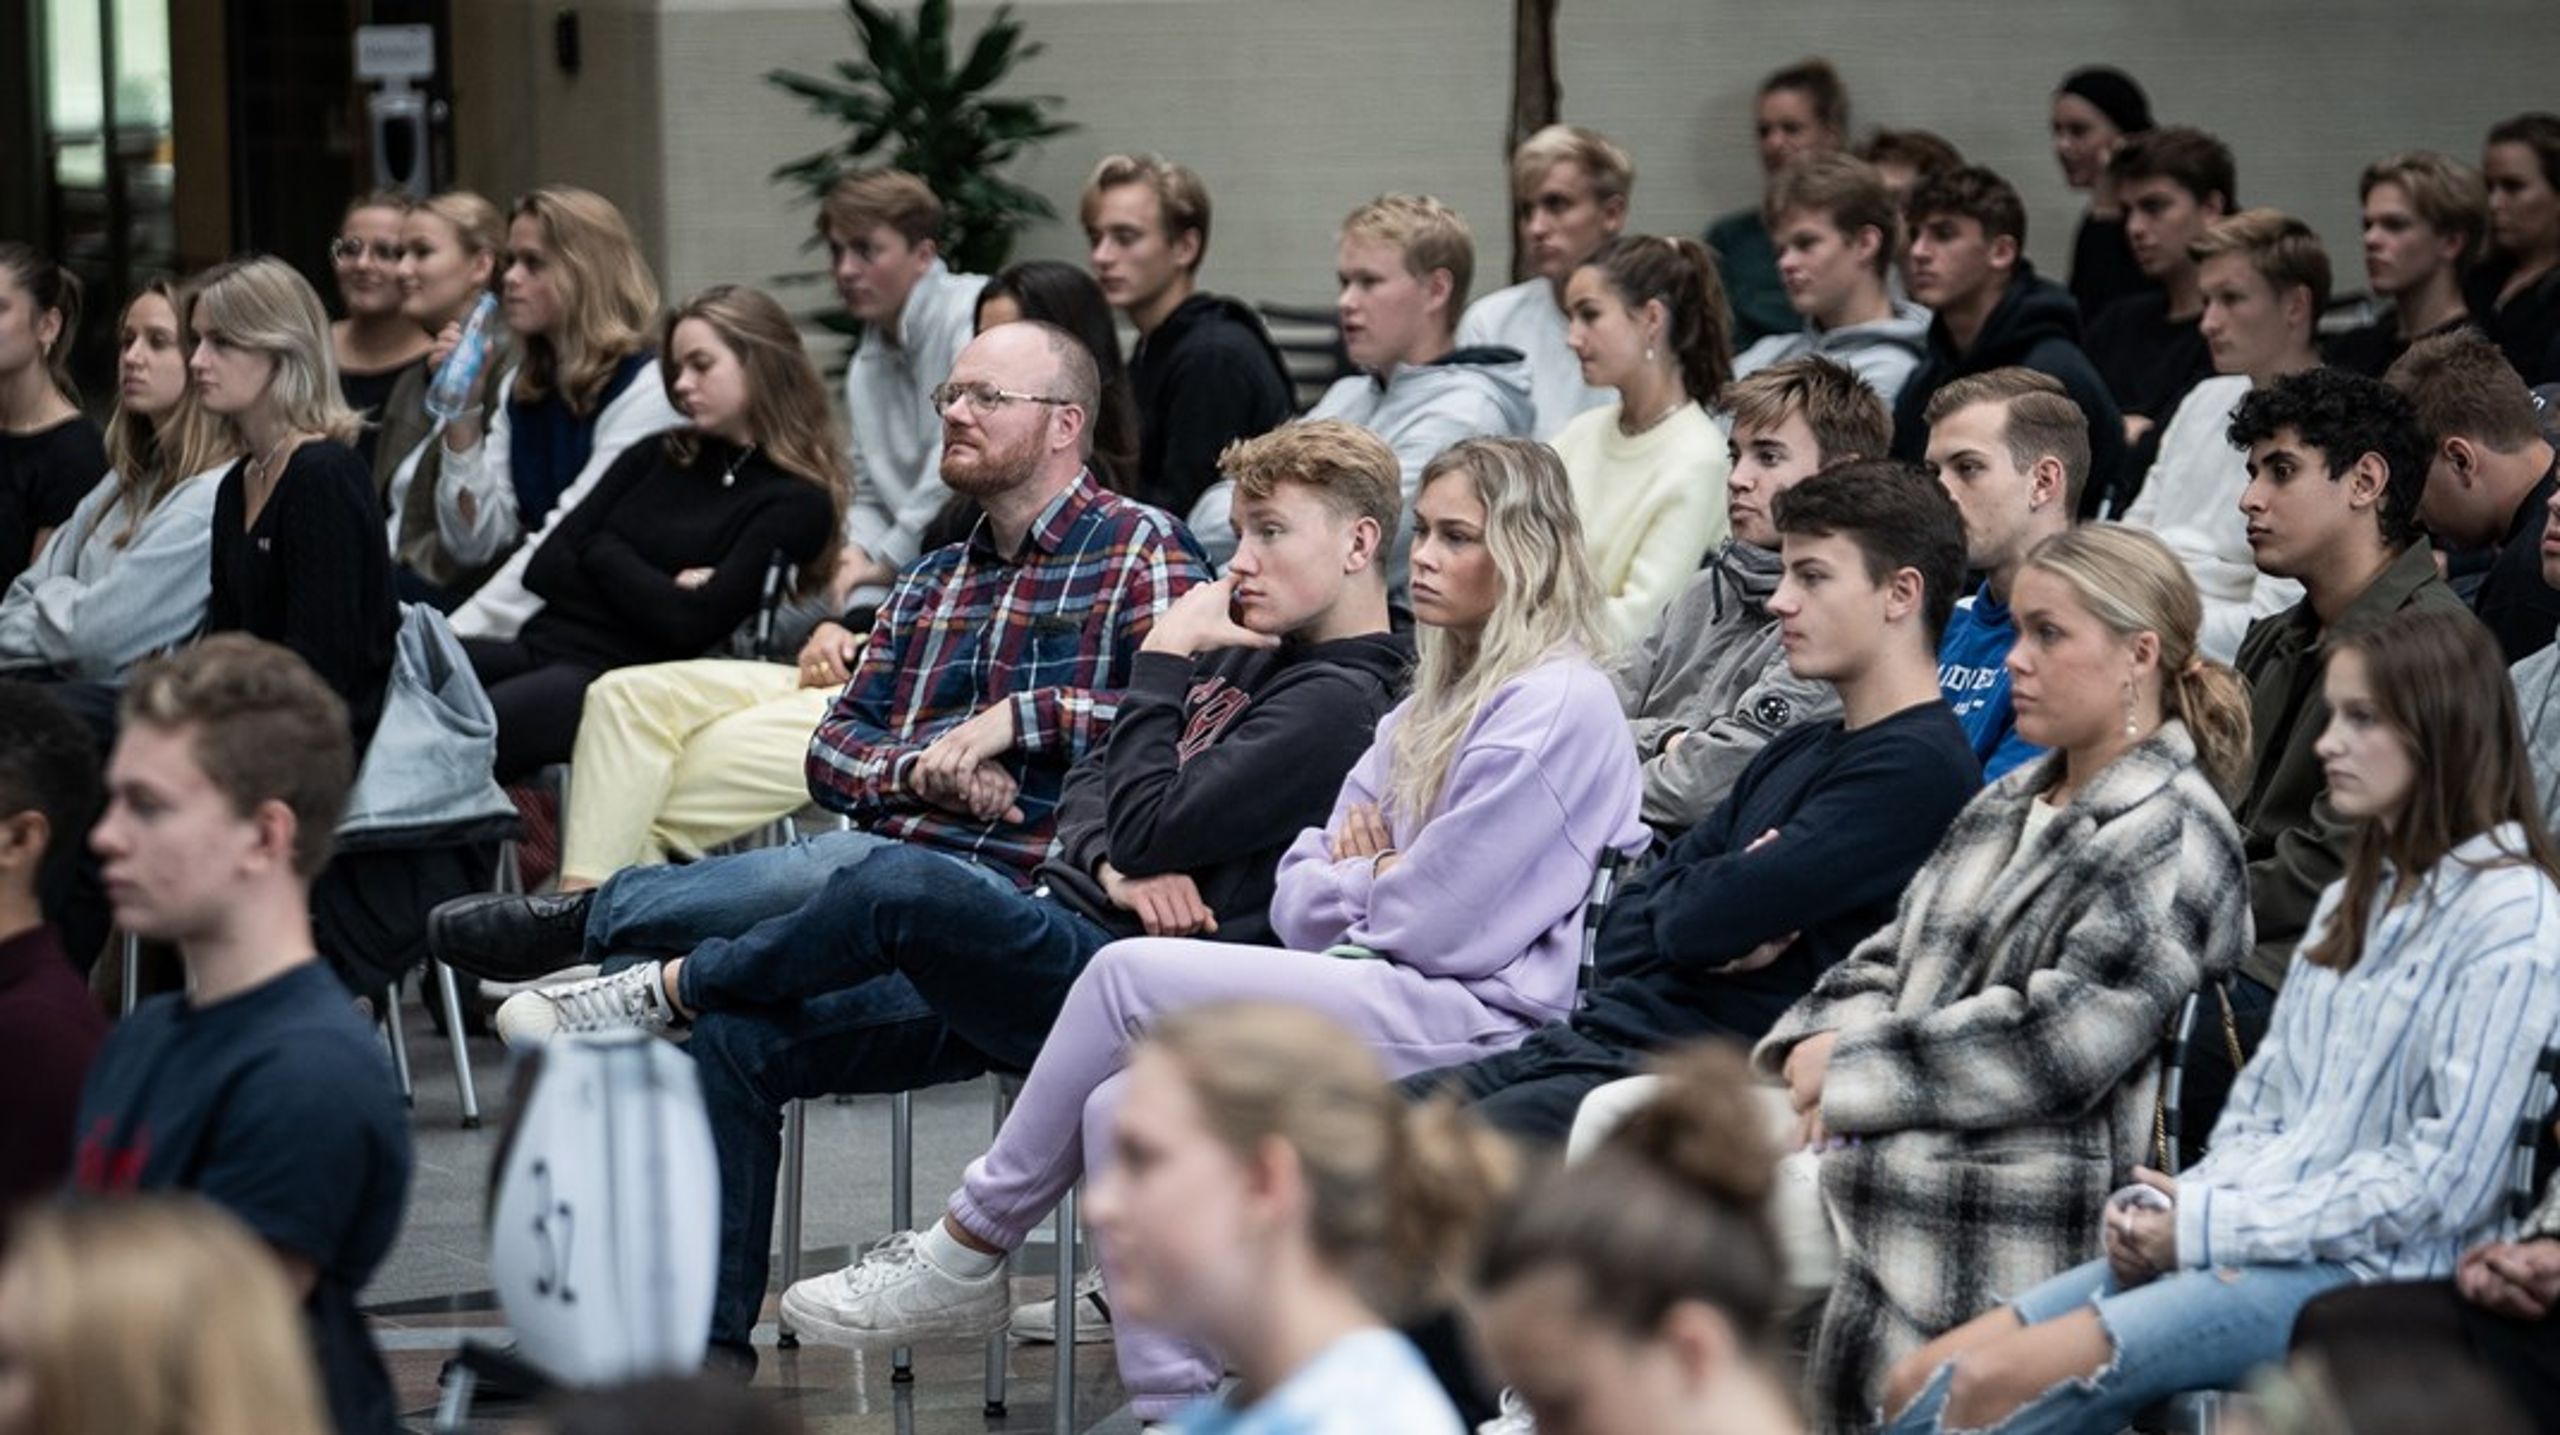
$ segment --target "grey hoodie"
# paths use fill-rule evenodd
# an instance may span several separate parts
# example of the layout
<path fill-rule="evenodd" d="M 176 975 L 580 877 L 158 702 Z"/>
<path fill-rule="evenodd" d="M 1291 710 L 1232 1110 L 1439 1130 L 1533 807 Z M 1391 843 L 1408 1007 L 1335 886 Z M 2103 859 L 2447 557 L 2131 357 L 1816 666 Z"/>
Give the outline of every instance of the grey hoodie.
<path fill-rule="evenodd" d="M 2526 658 L 2511 669 L 2532 768 L 2547 822 L 2560 828 L 2560 646 L 2553 646 Z M 2555 1205 L 2555 1230 L 2560 1230 L 2560 1205 Z M 2560 1192 L 2560 1181 L 2554 1181 L 2554 1190 Z"/>
<path fill-rule="evenodd" d="M 1391 595 L 1401 603 L 1406 592 L 1413 503 L 1424 467 L 1440 452 L 1461 439 L 1483 436 L 1529 436 L 1535 420 L 1529 364 L 1516 350 L 1491 346 L 1458 349 L 1429 364 L 1401 366 L 1383 378 L 1363 373 L 1338 380 L 1306 415 L 1309 420 L 1340 419 L 1371 430 L 1397 454 L 1402 476 L 1404 507 L 1388 573 Z"/>
<path fill-rule="evenodd" d="M 1735 377 L 1743 377 L 1761 369 L 1808 353 L 1835 360 L 1852 369 L 1890 408 L 1924 355 L 1932 312 L 1916 303 L 1897 299 L 1890 318 L 1866 324 L 1849 325 L 1830 331 L 1817 331 L 1809 321 L 1796 332 L 1766 336 L 1747 348 L 1736 360 Z"/>
<path fill-rule="evenodd" d="M 1832 717 L 1840 710 L 1836 691 L 1827 683 L 1797 677 L 1786 665 L 1777 627 L 1766 606 L 1782 575 L 1780 556 L 1738 540 L 1728 542 L 1660 616 L 1635 649 L 1614 663 L 1610 674 L 1633 731 L 1643 769 L 1643 817 L 1657 828 L 1676 833 L 1700 822 L 1726 796 L 1743 770 L 1774 734 L 1795 724 Z M 1676 751 L 1664 751 L 1671 736 L 1686 732 Z"/>

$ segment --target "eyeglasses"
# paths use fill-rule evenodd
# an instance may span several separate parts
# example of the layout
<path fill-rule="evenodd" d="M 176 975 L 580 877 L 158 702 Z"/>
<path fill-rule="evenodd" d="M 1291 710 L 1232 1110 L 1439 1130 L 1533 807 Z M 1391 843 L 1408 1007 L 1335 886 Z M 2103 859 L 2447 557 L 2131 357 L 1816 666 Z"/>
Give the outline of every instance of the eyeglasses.
<path fill-rule="evenodd" d="M 1032 403 L 1055 406 L 1074 406 L 1074 400 L 1006 390 L 986 382 L 954 383 L 938 385 L 928 396 L 937 413 L 964 399 L 974 411 L 991 412 L 1010 403 Z"/>
<path fill-rule="evenodd" d="M 331 242 L 328 251 L 332 259 L 338 264 L 353 264 L 365 257 L 369 247 L 373 258 L 379 263 L 394 264 L 401 258 L 402 250 L 397 242 L 368 244 L 361 239 L 351 236 L 341 236 Z"/>

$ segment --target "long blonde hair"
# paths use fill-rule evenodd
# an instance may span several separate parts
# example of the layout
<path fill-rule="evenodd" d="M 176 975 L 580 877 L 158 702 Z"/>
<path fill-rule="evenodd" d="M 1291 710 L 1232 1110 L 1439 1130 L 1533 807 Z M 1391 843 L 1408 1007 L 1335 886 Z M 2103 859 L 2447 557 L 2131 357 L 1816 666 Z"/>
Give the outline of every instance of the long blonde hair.
<path fill-rule="evenodd" d="M 3 1277 L 17 1292 L 33 1389 L 33 1428 L 55 1435 L 324 1435 L 328 1427 L 303 1321 L 278 1259 L 228 1213 L 195 1196 L 148 1196 L 29 1208 L 12 1229 Z"/>
<path fill-rule="evenodd" d="M 555 333 L 522 336 L 523 360 L 515 387 L 515 399 L 533 402 L 556 390 L 573 413 L 584 416 L 596 408 L 620 361 L 647 348 L 655 329 L 661 293 L 623 214 L 607 198 L 576 187 L 550 186 L 534 190 L 516 201 L 509 218 L 534 218 L 550 256 L 553 287 L 558 291 L 562 319 Z"/>
<path fill-rule="evenodd" d="M 229 426 L 202 408 L 190 376 L 173 412 L 157 422 L 119 405 L 105 430 L 105 448 L 118 484 L 117 500 L 126 518 L 111 543 L 121 551 L 137 535 L 144 519 L 184 480 L 237 457 L 241 450 Z M 189 324 L 193 295 L 177 282 L 164 278 L 151 280 L 125 308 L 127 317 L 142 298 L 157 295 L 170 306 L 181 352 L 192 342 Z"/>
<path fill-rule="evenodd" d="M 2202 619 L 2201 596 L 2182 562 L 2148 531 L 2113 522 L 2082 525 L 2045 539 L 2030 555 L 2025 565 L 2067 582 L 2097 621 L 2121 639 L 2151 631 L 2160 644 L 2161 703 L 2164 716 L 2179 719 L 2187 728 L 2205 775 L 2226 800 L 2237 800 L 2250 769 L 2251 715 L 2247 685 L 2230 666 L 2200 656 L 2197 645 Z"/>
<path fill-rule="evenodd" d="M 838 520 L 830 523 L 828 544 L 802 569 L 802 591 L 813 591 L 834 571 L 841 516 L 851 484 L 843 445 L 838 439 L 827 392 L 788 313 L 769 295 L 744 285 L 716 284 L 688 298 L 668 315 L 661 332 L 657 356 L 662 380 L 672 393 L 679 370 L 674 339 L 676 328 L 687 319 L 707 324 L 736 357 L 747 381 L 747 425 L 754 441 L 777 468 L 818 486 L 829 495 Z M 667 447 L 680 463 L 691 465 L 699 446 L 699 432 L 688 426 L 671 434 Z"/>
<path fill-rule="evenodd" d="M 1467 478 L 1486 513 L 1484 541 L 1501 583 L 1493 611 L 1480 632 L 1466 636 L 1424 624 L 1416 639 L 1419 655 L 1410 697 L 1392 742 L 1391 806 L 1411 823 L 1423 823 L 1434 809 L 1466 733 L 1484 705 L 1500 687 L 1566 649 L 1598 659 L 1608 650 L 1601 589 L 1587 561 L 1584 536 L 1563 467 L 1553 451 L 1539 441 L 1514 438 L 1473 438 L 1451 445 L 1425 466 L 1416 494 L 1448 476 Z"/>
<path fill-rule="evenodd" d="M 1145 1047 L 1171 1058 L 1213 1135 L 1240 1159 L 1251 1159 L 1265 1141 L 1277 1138 L 1295 1150 L 1308 1189 L 1308 1236 L 1316 1251 L 1384 1315 L 1408 1315 L 1455 1286 L 1478 1229 L 1518 1180 L 1517 1153 L 1510 1143 L 1448 1099 L 1409 1104 L 1391 1084 L 1368 1046 L 1329 1018 L 1304 1008 L 1274 1003 L 1227 1003 L 1192 1009 L 1167 1018 L 1149 1032 Z"/>
<path fill-rule="evenodd" d="M 342 399 L 326 309 L 315 290 L 296 270 L 279 259 L 261 255 L 230 260 L 208 271 L 195 285 L 191 318 L 198 313 L 231 344 L 268 354 L 277 365 L 266 393 L 287 428 L 317 433 L 342 443 L 353 442 L 364 422 Z M 235 445 L 246 449 L 235 418 L 223 423 Z"/>

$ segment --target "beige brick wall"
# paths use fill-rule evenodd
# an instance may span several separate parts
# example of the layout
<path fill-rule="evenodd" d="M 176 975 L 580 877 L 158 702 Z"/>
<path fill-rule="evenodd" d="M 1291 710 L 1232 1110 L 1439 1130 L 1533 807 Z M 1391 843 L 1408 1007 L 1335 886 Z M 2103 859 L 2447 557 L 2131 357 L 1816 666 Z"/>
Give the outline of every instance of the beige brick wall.
<path fill-rule="evenodd" d="M 2360 287 L 2353 180 L 2363 162 L 2391 147 L 2430 145 L 2471 157 L 2490 119 L 2553 103 L 2560 34 L 2545 0 L 2475 0 L 2439 7 L 2394 0 L 1826 0 L 1565 0 L 1560 28 L 1565 117 L 1609 131 L 1636 152 L 1641 173 L 1633 219 L 1641 229 L 1688 230 L 1757 196 L 1747 121 L 1757 76 L 1808 51 L 1830 55 L 1856 93 L 1858 123 L 1931 126 L 2019 183 L 2031 206 L 2031 253 L 2059 270 L 2077 208 L 2056 175 L 2043 134 L 2048 87 L 2075 63 L 2104 58 L 2143 77 L 2162 116 L 2214 128 L 2238 149 L 2243 200 L 2292 208 L 2323 231 L 2346 288 Z M 1158 148 L 1203 170 L 1218 204 L 1207 282 L 1249 297 L 1312 301 L 1328 297 L 1332 229 L 1343 210 L 1385 188 L 1431 188 L 1476 222 L 1487 286 L 1507 259 L 1500 138 L 1508 94 L 1509 5 L 1502 0 L 1023 0 L 1016 9 L 1049 51 L 1017 74 L 1017 91 L 1061 94 L 1081 128 L 1019 169 L 1066 217 L 1027 236 L 1023 255 L 1081 256 L 1071 216 L 1077 187 L 1096 156 L 1120 148 Z M 833 0 L 594 0 L 582 5 L 587 64 L 573 81 L 550 65 L 551 0 L 471 0 L 458 6 L 463 177 L 501 195 L 545 177 L 596 185 L 629 206 L 672 295 L 722 277 L 759 281 L 800 266 L 808 216 L 766 173 L 825 138 L 817 123 L 759 77 L 776 66 L 815 70 L 851 53 L 850 29 Z M 962 9 L 965 35 L 988 11 Z"/>

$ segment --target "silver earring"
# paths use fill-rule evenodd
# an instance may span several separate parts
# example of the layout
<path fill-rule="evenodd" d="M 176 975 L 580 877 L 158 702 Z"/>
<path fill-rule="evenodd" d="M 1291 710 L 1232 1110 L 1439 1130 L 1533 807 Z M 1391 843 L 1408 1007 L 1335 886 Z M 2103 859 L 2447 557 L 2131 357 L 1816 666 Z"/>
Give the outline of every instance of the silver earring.
<path fill-rule="evenodd" d="M 1656 357 L 1656 349 L 1650 342 L 1645 352 L 1645 361 L 1649 364 L 1655 361 Z"/>
<path fill-rule="evenodd" d="M 2124 690 L 2124 709 L 2125 713 L 2124 736 L 2129 739 L 2136 737 L 2139 730 L 2136 712 L 2136 698 L 2133 683 L 2128 678 Z"/>

